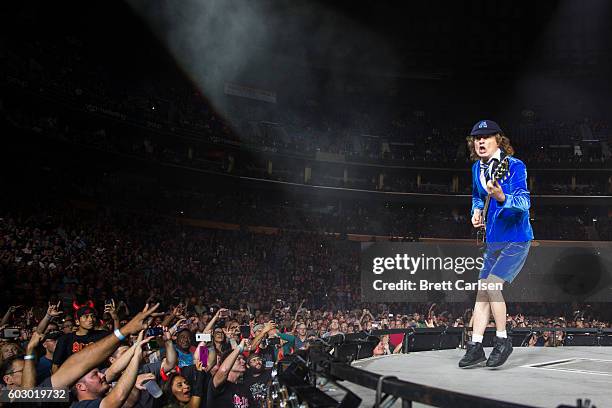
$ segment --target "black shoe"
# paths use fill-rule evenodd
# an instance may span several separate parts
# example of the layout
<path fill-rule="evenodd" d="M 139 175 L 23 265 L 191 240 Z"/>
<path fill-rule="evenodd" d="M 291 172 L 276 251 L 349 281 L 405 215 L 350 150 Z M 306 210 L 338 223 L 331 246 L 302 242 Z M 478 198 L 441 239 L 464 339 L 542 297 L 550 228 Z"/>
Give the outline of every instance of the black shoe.
<path fill-rule="evenodd" d="M 467 343 L 467 349 L 466 353 L 459 363 L 459 368 L 464 368 L 476 365 L 486 360 L 486 358 L 482 344 L 483 343 L 476 343 L 471 341 Z"/>
<path fill-rule="evenodd" d="M 505 363 L 508 358 L 513 350 L 512 342 L 510 338 L 505 338 L 495 337 L 495 345 L 487 361 L 486 366 L 489 367 L 498 367 Z"/>

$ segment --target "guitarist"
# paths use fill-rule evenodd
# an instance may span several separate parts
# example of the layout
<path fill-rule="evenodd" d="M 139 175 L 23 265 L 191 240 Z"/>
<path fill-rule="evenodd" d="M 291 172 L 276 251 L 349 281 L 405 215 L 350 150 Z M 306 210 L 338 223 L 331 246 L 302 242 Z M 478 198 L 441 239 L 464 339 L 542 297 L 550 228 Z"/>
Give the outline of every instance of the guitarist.
<path fill-rule="evenodd" d="M 490 120 L 482 120 L 475 124 L 467 140 L 472 159 L 476 161 L 472 167 L 473 192 L 472 197 L 472 223 L 475 228 L 482 228 L 486 225 L 486 243 L 483 266 L 479 276 L 479 282 L 486 284 L 486 288 L 478 290 L 473 314 L 473 328 L 472 341 L 468 342 L 466 354 L 459 362 L 459 367 L 470 367 L 485 361 L 487 367 L 497 367 L 503 364 L 512 352 L 512 343 L 506 333 L 506 305 L 501 290 L 488 290 L 493 286 L 497 288 L 502 287 L 505 282 L 511 283 L 523 267 L 528 254 L 533 233 L 529 220 L 530 194 L 527 188 L 527 175 L 525 163 L 513 156 L 514 150 L 498 124 Z M 484 332 L 492 313 L 496 327 L 495 345 L 487 360 L 482 345 Z M 508 172 L 500 180 L 496 179 L 496 169 L 503 160 L 507 162 Z M 482 212 L 488 199 L 487 213 Z M 498 285 L 488 285 L 496 282 Z"/>

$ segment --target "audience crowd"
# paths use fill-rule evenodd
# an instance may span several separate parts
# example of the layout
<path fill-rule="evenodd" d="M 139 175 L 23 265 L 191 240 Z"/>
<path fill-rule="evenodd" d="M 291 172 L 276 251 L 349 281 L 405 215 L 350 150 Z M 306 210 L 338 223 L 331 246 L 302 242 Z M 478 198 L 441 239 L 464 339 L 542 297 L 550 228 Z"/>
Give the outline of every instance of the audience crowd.
<path fill-rule="evenodd" d="M 238 231 L 198 230 L 174 225 L 163 219 L 129 213 L 113 212 L 98 216 L 82 210 L 56 210 L 32 214 L 7 211 L 0 220 L 0 279 L 5 313 L 0 322 L 3 338 L 0 345 L 0 378 L 5 388 L 30 387 L 70 388 L 76 406 L 179 406 L 242 407 L 263 405 L 273 363 L 306 348 L 316 339 L 377 329 L 450 326 L 461 327 L 469 325 L 470 310 L 459 304 L 373 304 L 360 301 L 358 251 L 355 243 L 315 233 L 282 233 L 267 235 Z M 577 327 L 610 328 L 603 306 L 541 304 L 509 304 L 508 325 L 517 327 Z M 373 353 L 379 355 L 402 351 L 402 334 L 382 336 Z M 527 346 L 550 346 L 563 343 L 564 334 L 543 331 L 525 340 Z"/>

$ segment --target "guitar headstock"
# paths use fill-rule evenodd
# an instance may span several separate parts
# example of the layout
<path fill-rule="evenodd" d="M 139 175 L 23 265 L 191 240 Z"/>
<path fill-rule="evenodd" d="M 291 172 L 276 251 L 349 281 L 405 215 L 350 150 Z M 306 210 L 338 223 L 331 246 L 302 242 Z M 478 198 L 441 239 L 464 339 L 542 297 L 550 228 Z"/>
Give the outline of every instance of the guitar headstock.
<path fill-rule="evenodd" d="M 496 181 L 498 181 L 507 178 L 507 177 L 509 170 L 509 162 L 508 157 L 505 157 L 499 164 L 495 169 L 492 175 L 492 179 Z"/>

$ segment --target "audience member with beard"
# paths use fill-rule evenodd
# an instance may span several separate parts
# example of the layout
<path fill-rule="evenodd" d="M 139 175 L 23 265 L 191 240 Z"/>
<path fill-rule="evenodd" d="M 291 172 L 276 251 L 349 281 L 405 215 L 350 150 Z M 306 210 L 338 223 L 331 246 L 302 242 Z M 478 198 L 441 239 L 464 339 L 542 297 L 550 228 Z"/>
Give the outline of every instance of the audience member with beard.
<path fill-rule="evenodd" d="M 247 368 L 243 378 L 243 383 L 249 390 L 251 399 L 255 402 L 256 406 L 260 406 L 266 398 L 268 386 L 271 376 L 271 372 L 265 368 L 263 360 L 261 356 L 252 352 L 247 359 Z"/>

